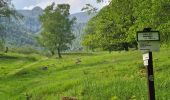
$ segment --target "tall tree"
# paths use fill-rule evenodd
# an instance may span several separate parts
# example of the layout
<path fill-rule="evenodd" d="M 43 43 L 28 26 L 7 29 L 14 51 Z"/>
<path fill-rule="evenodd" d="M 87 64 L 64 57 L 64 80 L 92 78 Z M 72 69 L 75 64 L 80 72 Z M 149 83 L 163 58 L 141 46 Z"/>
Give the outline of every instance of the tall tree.
<path fill-rule="evenodd" d="M 62 58 L 61 53 L 62 50 L 64 50 L 68 49 L 69 45 L 71 44 L 73 39 L 74 39 L 74 36 L 72 32 L 72 27 L 75 21 L 75 18 L 74 18 L 70 20 L 69 18 L 70 12 L 69 14 L 70 5 L 68 4 L 59 4 L 56 6 L 55 7 L 55 3 L 54 3 L 46 8 L 45 8 L 44 12 L 42 16 L 40 16 L 40 20 L 42 23 L 42 27 L 43 29 L 41 33 L 40 39 L 42 44 L 51 51 L 51 52 L 54 56 L 56 49 L 59 57 L 60 58 Z"/>
<path fill-rule="evenodd" d="M 86 31 L 87 35 L 84 39 L 85 46 L 93 44 L 93 45 L 97 43 L 99 47 L 103 48 L 103 47 L 111 51 L 111 47 L 115 47 L 120 46 L 124 47 L 125 50 L 128 50 L 129 45 L 137 48 L 136 33 L 137 31 L 142 30 L 146 27 L 150 27 L 154 30 L 159 30 L 161 33 L 161 43 L 164 44 L 168 44 L 170 40 L 170 33 L 169 35 L 170 28 L 168 27 L 170 24 L 170 15 L 169 13 L 170 9 L 170 5 L 169 0 L 112 0 L 110 4 L 102 9 L 96 16 L 89 21 L 86 27 Z M 94 38 L 98 38 L 97 41 L 94 41 Z M 93 43 L 89 42 L 89 41 L 93 41 L 94 42 Z M 90 32 L 88 31 L 91 30 Z"/>
<path fill-rule="evenodd" d="M 127 1 L 121 0 L 119 0 L 119 2 L 115 1 L 117 0 L 112 0 L 112 2 L 107 6 L 102 9 L 94 18 L 90 20 L 88 26 L 87 24 L 87 28 L 93 27 L 92 29 L 95 36 L 95 37 L 99 37 L 101 39 L 97 39 L 98 41 L 99 46 L 106 50 L 107 50 L 111 51 L 113 46 L 114 47 L 117 46 L 124 47 L 125 50 L 128 50 L 127 46 L 127 42 L 126 37 L 127 39 L 127 33 L 126 33 L 129 27 L 133 24 L 131 18 L 132 20 L 132 15 L 131 4 L 130 0 L 125 0 Z M 88 28 L 87 30 L 89 30 Z"/>

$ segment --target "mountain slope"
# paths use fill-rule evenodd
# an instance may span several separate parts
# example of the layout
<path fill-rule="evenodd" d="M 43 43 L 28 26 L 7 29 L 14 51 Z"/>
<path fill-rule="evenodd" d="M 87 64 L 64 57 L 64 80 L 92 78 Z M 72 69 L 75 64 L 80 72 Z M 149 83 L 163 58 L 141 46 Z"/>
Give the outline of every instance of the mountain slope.
<path fill-rule="evenodd" d="M 77 23 L 87 23 L 89 20 L 90 19 L 94 16 L 97 14 L 95 14 L 87 15 L 89 14 L 85 12 L 81 12 L 79 13 L 71 14 L 70 16 L 71 18 L 76 17 L 77 19 Z"/>
<path fill-rule="evenodd" d="M 26 44 L 33 46 L 31 45 L 36 45 L 36 41 L 34 38 L 35 35 L 39 33 L 40 33 L 41 29 L 41 23 L 39 20 L 39 16 L 43 14 L 43 9 L 39 8 L 41 7 L 36 7 L 31 10 L 18 10 L 18 13 L 22 15 L 23 17 L 23 19 L 20 19 L 20 21 L 13 19 L 9 21 L 11 22 L 9 22 L 7 17 L 4 21 L 4 18 L 0 18 L 0 24 L 4 25 L 5 22 L 6 26 L 5 24 L 6 30 L 5 28 L 4 32 L 1 32 L 0 35 L 1 37 L 5 37 L 6 43 L 8 46 L 13 45 L 11 46 L 19 45 L 17 46 L 28 45 Z M 72 46 L 69 48 L 72 50 L 80 50 L 78 49 L 82 48 L 81 43 L 83 33 L 83 29 L 86 24 L 90 18 L 91 18 L 96 14 L 92 15 L 88 15 L 88 14 L 84 12 L 79 12 L 81 13 L 72 14 L 71 13 L 70 18 L 76 17 L 76 23 L 73 28 L 74 29 L 73 33 L 75 34 L 76 38 L 73 42 Z M 6 35 L 5 35 L 1 33 L 7 32 L 6 33 Z"/>

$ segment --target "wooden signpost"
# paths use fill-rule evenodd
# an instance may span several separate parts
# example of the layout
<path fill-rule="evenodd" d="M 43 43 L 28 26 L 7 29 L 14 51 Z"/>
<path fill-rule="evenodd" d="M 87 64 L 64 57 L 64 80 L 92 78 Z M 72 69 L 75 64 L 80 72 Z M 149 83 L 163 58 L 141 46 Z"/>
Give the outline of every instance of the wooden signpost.
<path fill-rule="evenodd" d="M 152 55 L 152 51 L 154 51 L 158 52 L 160 48 L 160 36 L 159 31 L 151 31 L 151 28 L 146 28 L 142 31 L 138 31 L 137 34 L 137 39 L 140 51 L 144 54 L 143 55 L 144 66 L 148 67 L 147 68 L 147 73 L 148 89 L 148 96 L 149 100 L 155 100 L 155 95 L 154 80 L 153 66 Z"/>

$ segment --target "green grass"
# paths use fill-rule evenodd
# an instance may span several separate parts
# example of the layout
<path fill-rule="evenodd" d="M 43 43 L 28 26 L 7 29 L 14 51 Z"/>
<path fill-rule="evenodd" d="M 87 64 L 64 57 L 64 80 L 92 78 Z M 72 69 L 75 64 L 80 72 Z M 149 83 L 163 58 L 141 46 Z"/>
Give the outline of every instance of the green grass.
<path fill-rule="evenodd" d="M 63 59 L 49 58 L 37 55 L 8 54 L 0 54 L 0 100 L 26 100 L 26 95 L 31 96 L 31 100 L 61 100 L 62 97 L 66 96 L 75 97 L 81 100 L 147 100 L 147 92 L 146 72 L 143 66 L 142 55 L 139 51 L 132 51 L 128 52 L 114 52 L 110 54 L 106 52 L 96 53 L 82 53 L 64 54 Z M 166 100 L 170 99 L 170 49 L 163 49 L 158 53 L 154 53 L 154 66 L 155 80 L 156 96 L 157 100 Z M 81 59 L 80 63 L 76 65 L 76 59 Z M 48 67 L 48 70 L 43 70 L 44 67 Z"/>

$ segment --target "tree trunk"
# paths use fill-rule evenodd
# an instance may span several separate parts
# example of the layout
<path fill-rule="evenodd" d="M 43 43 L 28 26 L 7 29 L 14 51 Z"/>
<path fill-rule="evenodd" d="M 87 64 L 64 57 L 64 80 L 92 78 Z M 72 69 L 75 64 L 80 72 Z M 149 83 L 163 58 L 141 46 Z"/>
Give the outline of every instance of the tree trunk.
<path fill-rule="evenodd" d="M 110 45 L 109 50 L 110 55 L 112 51 L 112 47 Z"/>
<path fill-rule="evenodd" d="M 6 47 L 5 53 L 8 53 L 8 47 Z"/>
<path fill-rule="evenodd" d="M 124 44 L 123 42 L 123 46 L 125 51 L 129 51 L 128 44 L 126 41 Z"/>
<path fill-rule="evenodd" d="M 51 51 L 52 57 L 55 53 L 52 49 Z"/>
<path fill-rule="evenodd" d="M 136 50 L 138 50 L 138 44 L 135 40 L 134 46 L 135 45 Z"/>
<path fill-rule="evenodd" d="M 62 58 L 60 50 L 60 48 L 58 48 L 58 57 L 61 58 Z"/>

